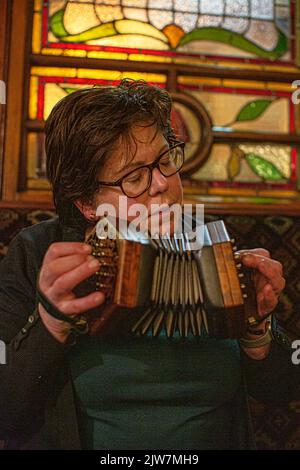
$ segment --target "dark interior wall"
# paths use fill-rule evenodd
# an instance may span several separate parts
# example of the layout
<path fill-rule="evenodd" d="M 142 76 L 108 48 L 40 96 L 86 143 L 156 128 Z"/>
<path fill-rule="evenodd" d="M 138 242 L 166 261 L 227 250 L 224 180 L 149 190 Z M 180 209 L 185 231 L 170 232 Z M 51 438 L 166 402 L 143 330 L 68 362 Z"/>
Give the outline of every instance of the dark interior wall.
<path fill-rule="evenodd" d="M 0 0 L 0 78 L 1 82 L 0 99 L 0 176 L 2 173 L 2 165 L 4 142 L 4 127 L 5 123 L 6 109 L 5 105 L 3 102 L 3 97 L 4 89 L 6 89 L 8 65 L 9 49 L 9 33 L 10 25 L 11 3 L 7 0 Z M 1 177 L 0 179 L 0 192 L 1 190 Z"/>

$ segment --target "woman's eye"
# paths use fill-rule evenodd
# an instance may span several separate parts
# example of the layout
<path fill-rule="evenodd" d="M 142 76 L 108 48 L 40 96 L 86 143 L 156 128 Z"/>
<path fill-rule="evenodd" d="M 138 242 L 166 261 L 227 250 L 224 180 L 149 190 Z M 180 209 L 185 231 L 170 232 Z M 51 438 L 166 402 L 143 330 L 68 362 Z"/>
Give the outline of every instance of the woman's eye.
<path fill-rule="evenodd" d="M 142 177 L 141 173 L 137 173 L 132 175 L 127 178 L 126 179 L 126 183 L 130 183 L 139 182 L 142 178 Z"/>
<path fill-rule="evenodd" d="M 170 165 L 171 161 L 170 157 L 168 156 L 169 157 L 164 157 L 164 158 L 160 160 L 160 165 L 166 166 Z"/>

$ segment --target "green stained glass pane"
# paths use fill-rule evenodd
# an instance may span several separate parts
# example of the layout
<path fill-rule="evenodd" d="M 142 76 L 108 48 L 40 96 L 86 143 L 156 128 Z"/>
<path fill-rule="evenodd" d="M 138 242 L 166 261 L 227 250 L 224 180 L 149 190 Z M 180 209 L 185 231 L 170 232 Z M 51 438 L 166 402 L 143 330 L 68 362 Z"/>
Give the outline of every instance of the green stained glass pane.
<path fill-rule="evenodd" d="M 264 180 L 273 180 L 275 181 L 284 179 L 282 175 L 275 165 L 267 161 L 263 158 L 254 154 L 248 154 L 244 156 L 246 160 L 253 171 Z"/>
<path fill-rule="evenodd" d="M 256 119 L 261 116 L 272 103 L 273 100 L 264 100 L 260 99 L 260 100 L 251 101 L 251 102 L 246 104 L 240 111 L 236 117 L 235 121 L 237 122 L 246 121 L 250 121 Z"/>
<path fill-rule="evenodd" d="M 272 179 L 289 179 L 291 176 L 291 147 L 283 145 L 260 145 L 240 144 L 239 147 L 247 158 L 251 168 L 257 170 L 256 174 L 266 179 L 268 173 Z"/>

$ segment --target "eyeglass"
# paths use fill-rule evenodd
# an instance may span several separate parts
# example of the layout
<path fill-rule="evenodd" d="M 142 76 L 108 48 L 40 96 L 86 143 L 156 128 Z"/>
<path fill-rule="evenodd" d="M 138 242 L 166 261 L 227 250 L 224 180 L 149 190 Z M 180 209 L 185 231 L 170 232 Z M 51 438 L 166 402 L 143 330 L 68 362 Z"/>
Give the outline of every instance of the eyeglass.
<path fill-rule="evenodd" d="M 182 167 L 184 160 L 184 149 L 185 143 L 181 141 L 174 141 L 174 144 L 167 150 L 161 154 L 150 164 L 141 166 L 131 171 L 124 175 L 118 180 L 114 182 L 98 182 L 98 187 L 103 186 L 119 186 L 125 195 L 130 198 L 138 197 L 139 196 L 148 190 L 152 182 L 152 173 L 154 168 L 158 168 L 161 174 L 166 177 L 170 177 L 179 172 Z"/>

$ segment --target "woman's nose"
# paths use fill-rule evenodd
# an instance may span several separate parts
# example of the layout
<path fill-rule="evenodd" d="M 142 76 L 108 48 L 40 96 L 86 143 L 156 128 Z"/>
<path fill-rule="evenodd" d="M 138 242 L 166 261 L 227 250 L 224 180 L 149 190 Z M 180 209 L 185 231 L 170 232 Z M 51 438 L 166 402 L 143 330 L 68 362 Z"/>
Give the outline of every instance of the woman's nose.
<path fill-rule="evenodd" d="M 149 189 L 149 195 L 152 197 L 156 195 L 157 193 L 161 193 L 166 191 L 170 188 L 169 187 L 168 181 L 166 177 L 162 175 L 158 168 L 154 168 L 152 172 L 152 180 L 151 185 Z"/>

